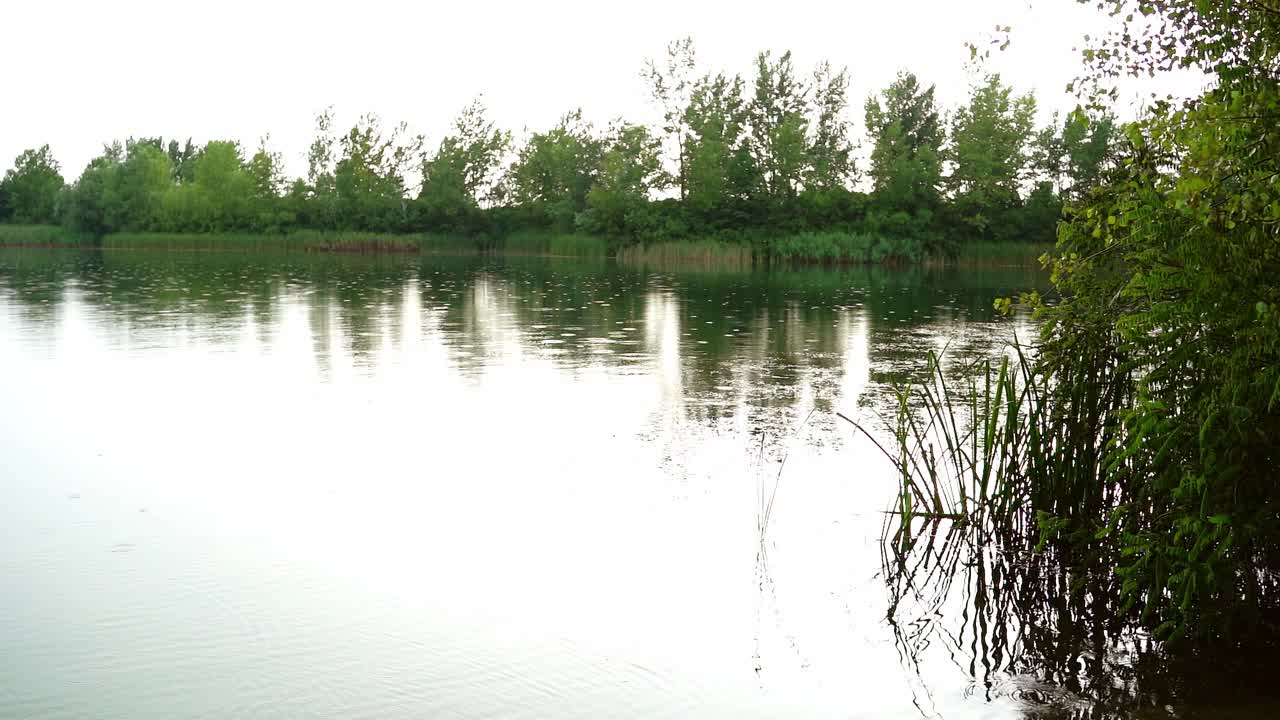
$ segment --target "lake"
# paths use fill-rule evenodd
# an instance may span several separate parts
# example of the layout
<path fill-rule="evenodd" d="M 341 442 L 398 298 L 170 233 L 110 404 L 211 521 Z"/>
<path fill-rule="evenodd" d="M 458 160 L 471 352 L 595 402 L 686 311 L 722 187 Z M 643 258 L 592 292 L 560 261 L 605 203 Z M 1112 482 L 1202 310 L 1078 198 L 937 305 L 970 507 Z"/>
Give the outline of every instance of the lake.
<path fill-rule="evenodd" d="M 936 603 L 901 603 L 880 541 L 897 484 L 893 469 L 872 442 L 835 415 L 841 412 L 889 441 L 881 416 L 896 409 L 895 383 L 921 375 L 931 349 L 954 371 L 1036 331 L 1030 317 L 997 318 L 992 298 L 1046 285 L 1039 271 L 854 268 L 723 272 L 530 257 L 372 257 L 0 251 L 0 568 L 6 583 L 0 602 L 0 718 L 831 717 L 906 718 L 1104 717 L 1090 710 L 1146 717 L 1195 717 L 1195 702 L 1173 708 L 1134 679 L 1150 641 L 1135 633 L 1106 640 L 1111 656 L 1078 651 L 1121 679 L 1113 686 L 1037 665 L 1037 648 L 1015 643 L 1027 621 L 1011 615 L 969 634 L 971 597 L 958 590 Z"/>

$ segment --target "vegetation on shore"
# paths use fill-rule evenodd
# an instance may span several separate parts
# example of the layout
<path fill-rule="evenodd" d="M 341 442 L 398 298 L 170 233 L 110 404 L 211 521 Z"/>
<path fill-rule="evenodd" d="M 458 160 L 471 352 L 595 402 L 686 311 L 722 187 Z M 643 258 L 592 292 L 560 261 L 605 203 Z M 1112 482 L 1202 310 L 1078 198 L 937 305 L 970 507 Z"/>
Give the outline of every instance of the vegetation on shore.
<path fill-rule="evenodd" d="M 1121 27 L 1085 50 L 1087 100 L 1096 103 L 1111 96 L 1105 83 L 1125 73 L 1193 68 L 1214 78 L 1203 94 L 1185 101 L 1157 100 L 1148 115 L 1124 127 L 1119 161 L 1064 219 L 1050 267 L 1061 300 L 1049 307 L 1034 295 L 997 301 L 1006 310 L 1021 301 L 1045 320 L 1033 353 L 1014 362 L 979 367 L 967 388 L 948 387 L 941 373 L 903 391 L 896 446 L 887 452 L 901 473 L 897 550 L 905 555 L 922 538 L 911 522 L 958 522 L 1007 549 L 1040 549 L 1064 569 L 1064 591 L 1089 597 L 1099 623 L 1118 616 L 1146 626 L 1162 639 L 1233 645 L 1274 643 L 1280 626 L 1280 394 L 1280 95 L 1280 15 L 1258 3 L 1181 0 L 1108 0 Z"/>
<path fill-rule="evenodd" d="M 529 230 L 502 237 L 425 233 L 382 233 L 298 230 L 277 234 L 118 232 L 99 237 L 52 225 L 0 225 L 0 247 L 101 247 L 105 249 L 135 249 L 189 251 L 262 251 L 366 253 L 494 253 L 572 257 L 613 257 L 631 264 L 698 264 L 739 268 L 774 262 L 797 262 L 827 265 L 868 264 L 903 264 L 919 259 L 916 246 L 910 242 L 840 233 L 808 233 L 772 238 L 743 237 L 736 240 L 691 240 L 620 244 L 602 236 Z M 951 258 L 925 257 L 928 264 L 954 264 L 962 266 L 1039 266 L 1041 258 L 1053 245 L 1018 242 L 976 242 L 963 246 Z"/>
<path fill-rule="evenodd" d="M 89 234 L 77 232 L 60 226 L 36 224 L 0 224 L 0 247 L 64 248 L 69 247 L 89 247 L 96 244 L 96 238 Z"/>
<path fill-rule="evenodd" d="M 867 168 L 856 167 L 848 72 L 820 63 L 807 74 L 794 65 L 790 53 L 758 55 L 751 80 L 700 68 L 690 40 L 672 42 L 665 57 L 646 64 L 645 81 L 663 122 L 653 128 L 620 120 L 601 130 L 584 120 L 581 110 L 569 112 L 553 128 L 529 133 L 520 143 L 489 120 L 481 103 L 468 105 L 436 146 L 368 114 L 340 133 L 329 110 L 319 115 L 304 178 L 286 179 L 283 158 L 264 144 L 250 154 L 235 141 L 183 142 L 144 137 L 112 142 L 69 183 L 48 146 L 24 151 L 0 181 L 0 224 L 59 224 L 76 233 L 121 239 L 120 233 L 163 233 L 172 248 L 230 235 L 298 237 L 301 232 L 340 233 L 342 240 L 313 240 L 311 247 L 397 251 L 436 244 L 423 238 L 472 238 L 459 245 L 513 251 L 575 254 L 688 242 L 746 245 L 756 260 L 876 262 L 956 257 L 972 244 L 1042 242 L 1051 238 L 1063 204 L 1081 198 L 1108 167 L 1115 142 L 1114 123 L 1106 113 L 1077 113 L 1036 129 L 1034 96 L 1017 94 L 996 75 L 976 75 L 968 102 L 946 113 L 935 101 L 935 91 L 906 72 L 864 104 L 862 120 L 870 155 Z"/>

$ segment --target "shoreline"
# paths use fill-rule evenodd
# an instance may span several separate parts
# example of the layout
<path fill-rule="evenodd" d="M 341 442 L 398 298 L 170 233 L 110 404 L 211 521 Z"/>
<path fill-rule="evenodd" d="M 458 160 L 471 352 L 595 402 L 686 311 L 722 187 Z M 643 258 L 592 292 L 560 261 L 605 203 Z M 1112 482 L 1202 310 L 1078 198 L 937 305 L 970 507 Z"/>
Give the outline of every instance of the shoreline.
<path fill-rule="evenodd" d="M 716 240 L 679 240 L 621 245 L 604 237 L 572 233 L 534 232 L 514 233 L 503 237 L 450 235 L 422 233 L 370 233 L 347 231 L 300 231 L 276 234 L 220 233 L 112 233 L 96 238 L 51 226 L 22 226 L 0 225 L 0 249 L 92 249 L 150 252 L 264 252 L 349 255 L 493 255 L 591 259 L 613 259 L 629 264 L 688 264 L 720 269 L 740 269 L 754 267 L 851 267 L 869 265 L 892 267 L 1040 267 L 1040 256 L 1053 249 L 1053 243 L 1013 242 L 976 243 L 958 248 L 954 256 L 923 255 L 914 257 L 892 254 L 877 258 L 837 253 L 772 255 L 750 244 Z"/>

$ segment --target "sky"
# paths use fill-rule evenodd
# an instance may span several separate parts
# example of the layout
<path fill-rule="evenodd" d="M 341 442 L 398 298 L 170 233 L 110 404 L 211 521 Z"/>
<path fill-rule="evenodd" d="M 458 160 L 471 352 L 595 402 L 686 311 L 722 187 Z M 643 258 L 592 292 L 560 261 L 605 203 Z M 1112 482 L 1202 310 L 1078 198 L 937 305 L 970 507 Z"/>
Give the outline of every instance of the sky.
<path fill-rule="evenodd" d="M 798 69 L 806 74 L 821 59 L 851 72 L 850 112 L 856 139 L 864 138 L 862 102 L 905 68 L 936 87 L 944 109 L 963 103 L 971 83 L 965 42 L 987 42 L 998 24 L 1012 26 L 1012 45 L 986 63 L 1020 92 L 1035 90 L 1044 121 L 1052 110 L 1069 110 L 1076 102 L 1064 89 L 1081 68 L 1077 50 L 1085 33 L 1099 34 L 1111 22 L 1093 7 L 1066 0 L 848 0 L 838 3 L 797 0 L 782 2 L 659 0 L 627 4 L 579 1 L 455 2 L 224 0 L 220 2 L 7 0 L 0 22 L 0 170 L 24 149 L 49 144 L 70 181 L 107 142 L 132 136 L 239 140 L 249 153 L 269 134 L 269 148 L 283 154 L 289 175 L 302 175 L 317 113 L 332 105 L 339 130 L 372 111 L 389 123 L 405 122 L 434 148 L 461 107 L 481 96 L 496 123 L 517 135 L 551 126 L 566 112 L 578 107 L 599 127 L 616 117 L 651 123 L 658 120 L 640 73 L 645 59 L 661 57 L 671 39 L 693 37 L 701 69 L 749 75 L 759 50 L 792 51 Z"/>

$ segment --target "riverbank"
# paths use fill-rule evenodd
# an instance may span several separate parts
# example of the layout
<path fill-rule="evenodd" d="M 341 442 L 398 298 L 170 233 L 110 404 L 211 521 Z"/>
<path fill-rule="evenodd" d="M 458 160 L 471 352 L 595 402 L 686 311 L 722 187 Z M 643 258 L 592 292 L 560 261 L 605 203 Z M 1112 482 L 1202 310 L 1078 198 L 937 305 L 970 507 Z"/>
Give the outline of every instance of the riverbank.
<path fill-rule="evenodd" d="M 604 237 L 584 234 L 524 231 L 503 236 L 426 233 L 393 234 L 345 231 L 303 230 L 271 235 L 244 233 L 178 233 L 132 232 L 111 233 L 99 238 L 49 225 L 0 225 L 0 247 L 63 248 L 99 247 L 106 249 L 185 251 L 273 251 L 375 254 L 492 253 L 570 257 L 614 257 L 625 262 L 644 265 L 678 262 L 733 269 L 766 263 L 829 264 L 836 265 L 879 264 L 977 265 L 1019 267 L 1038 266 L 1040 256 L 1052 248 L 1052 243 L 978 242 L 961 246 L 955 256 L 926 256 L 915 242 L 900 239 L 846 232 L 801 233 L 777 237 L 766 251 L 761 242 L 708 239 L 625 245 Z"/>

